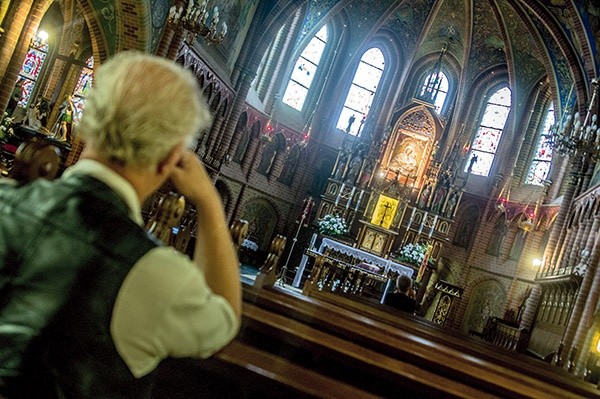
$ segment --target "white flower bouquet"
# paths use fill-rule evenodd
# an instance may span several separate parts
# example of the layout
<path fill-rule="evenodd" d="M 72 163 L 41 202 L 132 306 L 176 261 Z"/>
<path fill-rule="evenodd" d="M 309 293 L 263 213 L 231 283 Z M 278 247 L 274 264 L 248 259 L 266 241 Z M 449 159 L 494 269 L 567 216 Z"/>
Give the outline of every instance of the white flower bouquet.
<path fill-rule="evenodd" d="M 421 265 L 429 248 L 429 244 L 415 244 L 409 243 L 402 247 L 399 252 L 396 258 L 399 261 L 415 265 Z"/>
<path fill-rule="evenodd" d="M 333 236 L 337 235 L 341 235 L 347 233 L 348 229 L 347 225 L 345 221 L 341 216 L 337 215 L 327 214 L 320 220 L 318 224 L 319 228 L 319 233 Z"/>

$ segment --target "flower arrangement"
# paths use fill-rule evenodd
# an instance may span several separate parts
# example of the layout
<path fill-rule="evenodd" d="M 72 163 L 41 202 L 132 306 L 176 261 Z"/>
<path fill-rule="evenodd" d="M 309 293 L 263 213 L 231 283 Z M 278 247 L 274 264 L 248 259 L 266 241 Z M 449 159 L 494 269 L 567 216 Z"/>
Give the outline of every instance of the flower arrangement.
<path fill-rule="evenodd" d="M 319 233 L 332 236 L 344 234 L 348 232 L 348 228 L 346 223 L 344 219 L 340 215 L 327 214 L 320 220 L 318 224 L 319 228 Z"/>
<path fill-rule="evenodd" d="M 399 252 L 396 258 L 399 261 L 407 263 L 418 266 L 421 265 L 429 248 L 429 244 L 415 244 L 409 243 L 402 247 Z"/>
<path fill-rule="evenodd" d="M 7 135 L 11 135 L 14 133 L 13 130 L 13 118 L 8 117 L 8 113 L 4 112 L 2 119 L 0 123 L 0 139 L 4 139 Z"/>

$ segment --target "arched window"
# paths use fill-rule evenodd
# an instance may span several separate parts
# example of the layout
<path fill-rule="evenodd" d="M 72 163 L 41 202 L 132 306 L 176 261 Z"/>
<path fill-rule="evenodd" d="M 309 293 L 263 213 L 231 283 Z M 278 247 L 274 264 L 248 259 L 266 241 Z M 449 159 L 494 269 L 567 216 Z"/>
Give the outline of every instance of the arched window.
<path fill-rule="evenodd" d="M 468 171 L 472 164 L 471 173 L 488 177 L 495 155 L 511 106 L 511 90 L 507 87 L 503 87 L 495 92 L 488 101 L 475 138 L 472 143 L 465 171 Z M 476 162 L 472 163 L 473 157 L 476 157 Z"/>
<path fill-rule="evenodd" d="M 26 108 L 29 102 L 39 76 L 48 53 L 49 47 L 47 40 L 49 35 L 44 31 L 40 31 L 35 36 L 31 43 L 20 70 L 16 85 L 18 87 L 20 87 L 20 98 L 18 101 L 17 106 L 24 108 Z"/>
<path fill-rule="evenodd" d="M 442 110 L 448 93 L 449 83 L 446 75 L 441 71 L 437 72 L 434 72 L 427 76 L 422 85 L 419 94 L 419 98 L 429 101 L 434 104 L 436 112 L 440 114 Z"/>
<path fill-rule="evenodd" d="M 320 60 L 325 48 L 327 40 L 327 27 L 323 26 L 312 39 L 303 51 L 297 60 L 288 83 L 282 99 L 283 102 L 299 111 L 301 111 L 317 70 Z"/>
<path fill-rule="evenodd" d="M 381 51 L 377 48 L 371 48 L 365 52 L 361 58 L 353 79 L 352 84 L 348 92 L 344 105 L 337 123 L 337 128 L 345 131 L 350 134 L 354 135 L 358 134 L 365 120 L 370 108 L 385 67 L 385 60 Z"/>
<path fill-rule="evenodd" d="M 552 102 L 547 111 L 545 119 L 540 132 L 536 147 L 526 180 L 526 184 L 543 185 L 543 182 L 547 179 L 550 168 L 552 157 L 552 145 L 551 128 L 555 121 L 554 107 Z"/>
<path fill-rule="evenodd" d="M 80 120 L 81 118 L 85 102 L 85 98 L 86 99 L 92 86 L 93 76 L 94 59 L 92 55 L 86 60 L 86 65 L 87 66 L 83 67 L 76 86 L 73 95 L 73 102 L 75 106 L 75 120 Z"/>

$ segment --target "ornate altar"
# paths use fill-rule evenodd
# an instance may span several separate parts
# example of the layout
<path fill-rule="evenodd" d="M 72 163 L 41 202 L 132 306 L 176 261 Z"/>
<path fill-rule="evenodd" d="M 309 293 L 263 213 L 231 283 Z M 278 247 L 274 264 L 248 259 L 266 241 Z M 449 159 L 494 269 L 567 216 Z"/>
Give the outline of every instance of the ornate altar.
<path fill-rule="evenodd" d="M 304 284 L 303 293 L 308 296 L 317 291 L 353 296 L 357 299 L 363 299 L 367 298 L 381 303 L 386 292 L 392 284 L 393 276 L 400 274 L 406 274 L 411 277 L 415 271 L 411 268 L 406 266 L 330 239 L 324 238 L 318 251 L 309 251 L 307 255 L 316 257 L 309 280 Z"/>

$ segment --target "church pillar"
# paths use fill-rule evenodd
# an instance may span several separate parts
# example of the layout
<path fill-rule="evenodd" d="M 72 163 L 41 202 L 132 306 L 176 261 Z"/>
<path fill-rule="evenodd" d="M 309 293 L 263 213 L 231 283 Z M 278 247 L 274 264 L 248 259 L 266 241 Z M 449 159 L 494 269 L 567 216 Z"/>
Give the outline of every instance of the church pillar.
<path fill-rule="evenodd" d="M 596 265 L 600 259 L 600 241 L 594 234 L 593 239 L 588 240 L 588 244 L 585 249 L 591 252 L 586 271 L 577 296 L 563 339 L 565 349 L 570 349 L 565 353 L 569 353 L 576 346 L 580 349 L 586 331 L 589 327 L 587 320 L 591 320 L 596 307 L 595 303 L 590 303 L 588 299 L 593 288 L 591 283 L 594 282 L 596 271 Z M 597 232 L 600 225 L 600 216 L 594 216 L 594 231 Z M 598 297 L 596 295 L 596 302 Z M 591 310 L 591 317 L 589 314 Z"/>
<path fill-rule="evenodd" d="M 528 302 L 523 315 L 521 323 L 521 326 L 530 330 L 537 313 L 538 309 L 538 305 L 542 291 L 541 285 L 536 284 L 533 288 L 529 297 Z"/>
<path fill-rule="evenodd" d="M 575 238 L 578 227 L 577 225 L 573 224 L 569 230 L 568 228 L 564 235 L 563 240 L 563 245 L 560 246 L 560 250 L 556 252 L 556 256 L 554 260 L 553 258 L 552 265 L 553 265 L 552 270 L 556 270 L 560 268 L 565 258 L 568 260 L 570 255 L 570 251 L 573 250 L 571 246 Z"/>
<path fill-rule="evenodd" d="M 269 182 L 270 181 L 277 179 L 281 174 L 284 165 L 285 159 L 285 150 L 279 150 L 281 151 L 277 151 L 268 175 Z"/>
<path fill-rule="evenodd" d="M 549 268 L 553 269 L 557 266 L 554 262 L 556 256 L 560 250 L 565 236 L 565 222 L 571 206 L 577 184 L 577 174 L 581 167 L 582 159 L 578 156 L 574 161 L 571 170 L 571 176 L 569 179 L 565 193 L 550 236 L 548 242 L 547 248 L 544 254 L 544 266 L 545 272 Z"/>
<path fill-rule="evenodd" d="M 586 243 L 585 249 L 591 253 L 579 292 L 567 328 L 567 332 L 565 336 L 565 342 L 572 339 L 573 345 L 580 349 L 579 359 L 587 358 L 587 347 L 582 346 L 593 318 L 600 291 L 600 276 L 596 276 L 597 265 L 600 257 L 600 238 L 597 238 L 598 230 L 600 230 L 600 215 L 596 215 L 592 224 L 591 232 Z"/>
<path fill-rule="evenodd" d="M 217 139 L 223 125 L 224 119 L 223 113 L 221 109 L 217 110 L 217 115 L 214 121 L 208 136 L 206 146 L 207 154 L 215 154 L 215 147 L 218 147 L 218 139 Z M 218 156 L 217 159 L 221 159 Z"/>
<path fill-rule="evenodd" d="M 300 159 L 296 166 L 296 168 L 294 172 L 290 186 L 291 190 L 297 193 L 302 182 L 303 180 L 304 182 L 304 177 L 307 172 L 307 163 L 305 162 L 301 162 Z"/>
<path fill-rule="evenodd" d="M 233 157 L 236 153 L 238 147 L 242 137 L 245 134 L 249 134 L 248 132 L 244 131 L 236 131 L 233 136 L 232 139 L 230 146 L 230 153 Z"/>
<path fill-rule="evenodd" d="M 167 22 L 164 28 L 162 36 L 160 41 L 157 47 L 156 55 L 163 57 L 168 58 L 169 51 L 176 33 L 176 31 L 172 28 L 168 22 Z"/>
<path fill-rule="evenodd" d="M 576 265 L 574 264 L 579 257 L 580 253 L 581 253 L 582 245 L 587 224 L 586 222 L 579 222 L 574 229 L 575 233 L 571 235 L 571 239 L 566 242 L 567 251 L 564 256 L 560 261 L 559 268 L 569 270 Z"/>
<path fill-rule="evenodd" d="M 166 57 L 171 60 L 176 60 L 179 51 L 183 44 L 185 34 L 184 29 L 180 28 L 176 29 L 173 37 L 170 43 Z"/>
<path fill-rule="evenodd" d="M 223 132 L 215 157 L 218 159 L 222 158 L 229 150 L 229 148 L 234 132 L 240 117 L 246 105 L 246 98 L 255 74 L 248 71 L 244 71 L 241 77 L 241 81 L 230 113 L 228 119 L 228 121 Z"/>
<path fill-rule="evenodd" d="M 45 1 L 16 1 L 12 3 L 9 12 L 6 17 L 7 24 L 5 28 L 6 31 L 0 40 L 0 76 L 2 76 L 0 87 L 0 110 L 3 112 L 6 108 L 16 83 L 21 66 L 29 47 L 30 42 L 34 35 L 40 23 L 43 16 Z"/>
<path fill-rule="evenodd" d="M 260 139 L 256 137 L 251 137 L 246 153 L 243 158 L 241 165 L 242 170 L 247 176 L 247 180 L 251 179 L 250 178 L 251 172 L 254 168 L 258 158 L 259 160 L 260 152 L 259 146 L 261 143 Z"/>

